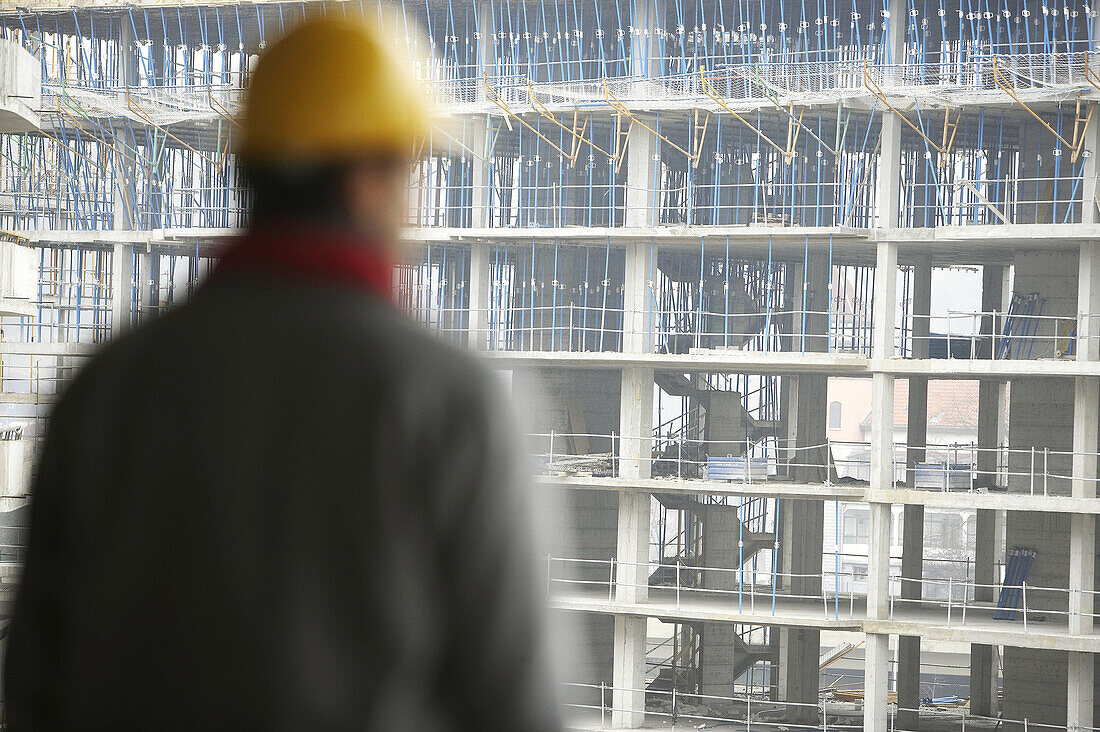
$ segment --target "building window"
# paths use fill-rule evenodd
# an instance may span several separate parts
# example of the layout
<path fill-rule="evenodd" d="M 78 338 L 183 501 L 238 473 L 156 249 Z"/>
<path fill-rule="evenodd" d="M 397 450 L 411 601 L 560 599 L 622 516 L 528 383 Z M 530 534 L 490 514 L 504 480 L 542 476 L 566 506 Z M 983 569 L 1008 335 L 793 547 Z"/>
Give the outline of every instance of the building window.
<path fill-rule="evenodd" d="M 867 544 L 869 540 L 869 511 L 865 510 L 850 510 L 845 513 L 843 527 L 843 542 L 846 544 Z"/>
<path fill-rule="evenodd" d="M 962 549 L 966 547 L 966 537 L 964 520 L 961 515 L 949 513 L 934 513 L 926 516 L 925 523 L 925 538 L 926 546 L 931 546 L 943 549 Z"/>
<path fill-rule="evenodd" d="M 841 407 L 841 403 L 838 401 L 833 401 L 829 403 L 828 410 L 828 429 L 840 429 L 842 424 Z"/>

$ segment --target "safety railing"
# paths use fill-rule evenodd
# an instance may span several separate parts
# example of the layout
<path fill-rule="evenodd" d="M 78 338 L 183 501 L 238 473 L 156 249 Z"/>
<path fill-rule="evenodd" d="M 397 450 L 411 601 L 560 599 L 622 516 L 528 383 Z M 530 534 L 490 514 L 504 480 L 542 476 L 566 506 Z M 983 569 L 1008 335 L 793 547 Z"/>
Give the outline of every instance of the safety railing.
<path fill-rule="evenodd" d="M 1043 314 L 1046 299 L 1033 294 L 1014 297 L 1010 309 L 1006 311 L 974 312 L 951 311 L 944 315 L 927 316 L 909 314 L 905 324 L 895 328 L 895 344 L 901 353 L 911 357 L 919 346 L 926 346 L 929 359 L 980 359 L 1013 360 L 1071 358 L 1086 347 L 1085 336 L 1079 335 L 1081 323 L 1097 324 L 1100 315 L 1084 313 L 1068 317 Z M 917 326 L 927 326 L 928 336 L 915 337 L 913 330 Z M 1100 337 L 1094 334 L 1091 338 L 1094 345 Z"/>
<path fill-rule="evenodd" d="M 942 623 L 949 627 L 996 623 L 1020 623 L 1024 629 L 1039 627 L 1052 627 L 1063 622 L 1068 625 L 1071 619 L 1085 617 L 1094 619 L 1100 616 L 1100 606 L 1096 605 L 1096 597 L 1100 592 L 1077 589 L 1040 586 L 1022 581 L 1018 584 L 985 584 L 959 579 L 907 578 L 893 575 L 890 582 L 889 615 L 890 620 L 911 617 L 910 610 L 917 610 L 923 622 Z M 906 598 L 902 588 L 917 588 L 912 594 L 923 594 L 930 588 L 945 590 L 943 599 Z M 1086 605 L 1094 607 L 1094 612 L 1083 612 L 1070 608 L 1070 598 L 1088 596 Z M 978 602 L 974 599 L 979 590 L 986 590 L 988 595 L 996 600 Z M 1060 623 L 1050 622 L 1055 617 Z"/>
<path fill-rule="evenodd" d="M 954 225 L 1051 224 L 1076 223 L 1080 221 L 1084 196 L 1084 178 L 1072 170 L 1080 166 L 1069 163 L 1070 151 L 1066 149 L 1060 175 L 1056 166 L 1051 175 L 1043 177 L 1008 177 L 975 179 L 947 177 L 943 180 L 927 182 L 907 181 L 903 187 L 902 226 L 915 228 Z M 1053 159 L 1057 161 L 1063 150 L 1055 149 Z M 927 175 L 934 180 L 938 175 Z"/>
<path fill-rule="evenodd" d="M 435 304 L 455 295 L 441 282 L 432 283 L 420 306 L 411 298 L 407 306 L 410 316 L 433 330 L 463 340 L 471 337 L 488 350 L 593 352 L 622 350 L 624 335 L 640 336 L 648 352 L 668 354 L 727 350 L 760 353 L 774 353 L 870 355 L 870 315 L 802 310 L 771 310 L 744 313 L 719 311 L 709 308 L 674 308 L 655 305 L 642 311 L 623 309 L 621 285 L 589 283 L 588 300 L 594 304 L 577 303 L 577 285 L 558 280 L 544 281 L 533 289 L 517 275 L 514 283 L 502 282 L 490 296 L 495 306 L 479 309 Z M 473 331 L 473 315 L 479 315 L 483 326 Z M 809 323 L 819 323 L 822 333 L 810 333 Z M 630 327 L 633 322 L 652 323 L 650 328 Z"/>
<path fill-rule="evenodd" d="M 616 601 L 616 588 L 652 589 L 654 602 L 677 608 L 698 607 L 694 602 L 716 602 L 724 608 L 735 608 L 738 613 L 773 617 L 790 616 L 829 620 L 857 620 L 863 616 L 863 607 L 858 604 L 853 573 L 800 574 L 775 572 L 748 562 L 745 568 L 728 568 L 688 565 L 677 559 L 672 583 L 656 585 L 649 578 L 664 565 L 654 562 L 641 563 L 616 560 L 575 559 L 547 555 L 547 587 L 551 597 L 576 589 L 582 598 L 611 603 Z M 625 582 L 616 575 L 624 567 L 645 569 L 645 584 Z M 702 574 L 702 583 L 727 585 L 734 587 L 701 587 L 683 580 L 690 575 Z M 850 590 L 843 595 L 834 589 L 842 585 Z M 841 584 L 840 578 L 851 578 Z M 744 556 L 747 561 L 750 555 L 747 551 Z"/>
<path fill-rule="evenodd" d="M 1055 732 L 1059 731 L 1070 732 L 1077 730 L 1084 732 L 1093 732 L 1099 728 L 1081 725 L 1070 727 L 1032 721 L 1028 718 L 1018 719 L 1007 718 L 1002 716 L 994 717 L 972 714 L 965 708 L 947 708 L 943 705 L 937 706 L 933 709 L 922 708 L 918 709 L 897 706 L 893 711 L 899 713 L 907 712 L 919 716 L 922 722 L 956 728 L 963 732 L 968 730 L 1013 729 L 1023 732 Z M 896 714 L 891 714 L 888 730 L 894 732 L 898 729 Z M 921 684 L 926 684 L 922 679 Z"/>
<path fill-rule="evenodd" d="M 722 55 L 653 56 L 649 66 L 652 76 L 632 76 L 626 64 L 601 65 L 598 61 L 571 62 L 570 78 L 564 78 L 557 64 L 533 62 L 517 67 L 517 73 L 490 76 L 490 87 L 510 105 L 528 106 L 530 93 L 549 105 L 600 106 L 605 82 L 616 98 L 629 103 L 649 103 L 671 99 L 703 101 L 707 99 L 699 69 L 705 68 L 705 80 L 718 95 L 733 102 L 770 104 L 773 100 L 805 104 L 834 102 L 836 91 L 855 92 L 867 89 L 867 77 L 885 93 L 937 99 L 948 93 L 1002 93 L 993 66 L 1010 79 L 1016 94 L 1090 88 L 1086 71 L 1097 55 L 1089 51 L 1021 53 L 1019 48 L 1005 49 L 924 55 L 922 60 L 912 58 L 903 64 L 887 64 L 869 55 L 838 59 L 811 59 L 777 55 L 774 61 L 740 63 Z M 446 76 L 426 81 L 430 99 L 441 105 L 464 107 L 490 106 L 480 88 L 482 70 L 472 66 L 454 67 Z"/>
<path fill-rule="evenodd" d="M 850 719 L 840 721 L 837 710 L 823 701 L 815 704 L 772 700 L 751 695 L 725 696 L 684 692 L 676 689 L 664 690 L 616 687 L 608 684 L 574 683 L 562 683 L 565 706 L 574 714 L 581 714 L 574 719 L 578 723 L 600 723 L 600 728 L 609 727 L 616 712 L 642 715 L 660 724 L 685 723 L 693 726 L 734 724 L 743 725 L 746 732 L 756 730 L 862 730 L 861 712 L 853 713 Z M 614 706 L 616 697 L 629 699 L 637 696 L 645 701 L 640 705 Z M 616 694 L 616 690 L 629 693 Z"/>
<path fill-rule="evenodd" d="M 641 312 L 606 304 L 592 305 L 578 304 L 561 295 L 559 304 L 533 304 L 534 295 L 525 294 L 514 301 L 480 311 L 486 324 L 477 334 L 470 331 L 470 308 L 444 307 L 411 308 L 412 317 L 446 334 L 471 333 L 493 350 L 605 351 L 622 349 L 622 334 L 643 336 L 649 352 L 679 354 L 694 352 L 730 350 L 758 353 L 841 354 L 871 356 L 871 318 L 870 314 L 771 309 L 754 312 L 737 312 L 703 308 L 654 307 Z M 905 323 L 895 327 L 895 351 L 911 358 L 917 352 L 916 345 L 927 345 L 928 358 L 1013 360 L 1071 358 L 1085 345 L 1078 333 L 1082 318 L 1100 318 L 1093 313 L 1069 317 L 1042 314 L 1042 299 L 1030 304 L 1024 303 L 1009 311 L 957 312 L 932 316 L 909 315 Z M 927 321 L 929 336 L 914 336 L 913 321 Z M 623 328 L 623 322 L 652 322 L 651 329 Z M 554 298 L 554 282 L 536 296 L 542 301 Z M 80 327 L 101 328 L 99 323 L 83 323 Z M 992 327 L 994 335 L 978 335 Z M 722 302 L 721 292 L 711 299 Z"/>
<path fill-rule="evenodd" d="M 710 611 L 721 609 L 749 616 L 759 615 L 796 620 L 860 622 L 867 619 L 867 572 L 838 571 L 804 574 L 777 572 L 748 561 L 754 552 L 742 549 L 745 566 L 731 568 L 686 564 L 678 557 L 674 564 L 628 562 L 613 557 L 607 560 L 546 556 L 547 589 L 551 597 L 571 597 L 587 601 L 616 604 L 618 588 L 646 589 L 649 593 L 648 603 L 682 611 Z M 1019 624 L 1024 630 L 1047 629 L 1052 633 L 1062 634 L 1073 618 L 1100 617 L 1096 597 L 1100 592 L 1022 584 L 983 584 L 964 579 L 907 578 L 894 574 L 888 578 L 888 620 L 921 623 L 938 626 L 998 629 Z M 1070 596 L 1088 596 L 1095 611 L 1085 612 L 1069 607 Z M 645 582 L 625 582 L 623 567 L 643 573 Z M 923 597 L 925 588 L 947 588 L 946 597 Z M 986 589 L 994 600 L 980 602 L 973 599 L 977 590 Z M 660 575 L 666 579 L 658 584 L 653 578 L 665 566 L 675 569 Z M 766 548 L 779 551 L 779 541 Z M 908 598 L 906 588 L 919 588 Z"/>
<path fill-rule="evenodd" d="M 58 109 L 59 103 L 71 109 L 76 116 L 92 119 L 125 118 L 139 125 L 168 125 L 184 122 L 196 122 L 224 120 L 231 123 L 240 112 L 246 92 L 241 72 L 228 72 L 221 78 L 207 78 L 201 75 L 184 83 L 131 86 L 96 87 L 74 83 L 44 83 L 42 89 L 42 101 L 44 110 Z"/>
<path fill-rule="evenodd" d="M 75 371 L 86 363 L 91 356 L 90 352 L 75 353 L 45 354 L 39 353 L 33 348 L 33 344 L 24 344 L 5 342 L 0 353 L 0 395 L 24 395 L 30 397 L 38 396 L 49 398 L 59 393 L 71 378 Z"/>
<path fill-rule="evenodd" d="M 816 445 L 799 445 L 764 428 L 754 435 L 750 423 L 748 436 L 741 440 L 704 440 L 678 436 L 626 437 L 620 434 L 581 434 L 551 431 L 529 435 L 537 472 L 552 476 L 619 477 L 624 453 L 646 465 L 653 479 L 704 481 L 718 487 L 722 484 L 765 484 L 769 482 L 852 487 L 869 486 L 871 442 L 832 440 Z M 932 444 L 913 446 L 894 442 L 890 488 L 962 493 L 1006 490 L 1012 494 L 1044 497 L 1069 495 L 1073 480 L 1100 484 L 1100 479 L 1073 475 L 1073 457 L 1100 458 L 1100 453 L 1057 450 L 1042 446 L 981 448 L 971 443 Z M 911 451 L 920 456 L 908 464 Z"/>
<path fill-rule="evenodd" d="M 822 699 L 817 704 L 780 701 L 753 695 L 708 695 L 684 692 L 675 689 L 663 690 L 617 686 L 607 682 L 595 683 L 562 682 L 560 694 L 569 713 L 569 721 L 578 725 L 598 725 L 602 728 L 609 727 L 615 713 L 637 715 L 652 723 L 664 725 L 681 722 L 692 725 L 735 725 L 746 732 L 776 732 L 783 729 L 822 732 L 833 730 L 862 730 L 864 710 L 861 678 L 861 693 L 841 695 L 839 689 L 825 691 Z M 889 732 L 898 729 L 898 713 L 910 712 L 929 724 L 939 724 L 966 732 L 968 726 L 974 730 L 1001 729 L 1011 726 L 1024 732 L 1095 732 L 1098 727 L 1056 725 L 1000 716 L 992 717 L 973 714 L 966 708 L 949 709 L 941 707 L 908 708 L 891 701 L 886 708 Z M 896 692 L 888 688 L 888 697 L 894 700 Z"/>

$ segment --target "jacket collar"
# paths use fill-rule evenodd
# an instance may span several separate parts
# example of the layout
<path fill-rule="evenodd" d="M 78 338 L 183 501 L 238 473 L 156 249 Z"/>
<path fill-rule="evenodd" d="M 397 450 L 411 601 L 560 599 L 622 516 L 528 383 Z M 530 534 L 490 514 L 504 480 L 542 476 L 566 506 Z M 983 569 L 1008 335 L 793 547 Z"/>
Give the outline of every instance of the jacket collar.
<path fill-rule="evenodd" d="M 224 253 L 214 272 L 218 275 L 253 272 L 276 274 L 292 280 L 351 285 L 371 291 L 388 301 L 393 300 L 393 263 L 382 247 L 371 241 L 337 229 L 290 224 L 283 226 L 253 227 Z"/>

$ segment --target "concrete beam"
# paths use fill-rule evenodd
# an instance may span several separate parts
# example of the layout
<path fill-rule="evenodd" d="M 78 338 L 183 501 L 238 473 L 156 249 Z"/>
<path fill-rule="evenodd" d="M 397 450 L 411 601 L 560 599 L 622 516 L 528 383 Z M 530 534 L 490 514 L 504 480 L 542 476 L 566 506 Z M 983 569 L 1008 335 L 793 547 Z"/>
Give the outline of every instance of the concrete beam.
<path fill-rule="evenodd" d="M 535 481 L 543 485 L 582 490 L 590 489 L 624 492 L 665 493 L 684 495 L 744 496 L 775 497 L 820 501 L 840 501 L 916 505 L 956 510 L 966 508 L 991 511 L 1002 514 L 1006 511 L 1048 512 L 1058 514 L 1075 513 L 1100 514 L 1100 499 L 1077 499 L 1065 496 L 1050 496 L 1004 493 L 948 492 L 901 489 L 877 491 L 867 487 L 774 481 L 748 483 L 671 478 L 635 479 L 583 476 L 537 476 Z"/>

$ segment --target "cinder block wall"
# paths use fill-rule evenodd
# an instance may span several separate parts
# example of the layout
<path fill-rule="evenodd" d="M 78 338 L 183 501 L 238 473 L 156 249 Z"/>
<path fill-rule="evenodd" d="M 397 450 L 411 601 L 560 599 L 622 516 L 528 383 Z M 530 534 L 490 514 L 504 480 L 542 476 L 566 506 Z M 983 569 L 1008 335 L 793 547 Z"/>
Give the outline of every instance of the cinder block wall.
<path fill-rule="evenodd" d="M 613 491 L 585 490 L 548 490 L 542 514 L 546 517 L 548 550 L 555 557 L 599 560 L 599 563 L 572 564 L 552 562 L 553 577 L 578 582 L 574 584 L 557 583 L 555 589 L 605 591 L 609 576 L 609 562 L 617 551 L 618 495 Z M 571 433 L 570 402 L 580 406 L 586 424 L 585 431 L 592 434 L 619 433 L 619 400 L 621 379 L 618 371 L 596 370 L 531 370 L 516 371 L 513 375 L 513 391 L 523 424 L 521 428 L 534 433 Z M 587 613 L 554 613 L 555 627 L 559 629 L 555 643 L 564 682 L 597 686 L 602 683 L 611 686 L 613 674 L 614 644 L 613 616 Z M 560 696 L 568 704 L 596 705 L 600 703 L 600 690 L 566 685 Z M 589 449 L 593 452 L 611 452 L 611 439 L 589 439 Z M 536 440 L 534 450 L 546 451 L 545 442 Z M 571 451 L 574 445 L 561 445 Z"/>
<path fill-rule="evenodd" d="M 1004 647 L 1002 656 L 1003 676 L 1003 718 L 1011 720 L 1027 720 L 1031 723 L 1065 726 L 1067 717 L 1068 654 L 1064 651 Z M 1002 729 L 1023 732 L 1023 724 L 1005 724 Z M 1094 719 L 1100 719 L 1100 703 L 1094 703 Z M 1100 678 L 1100 669 L 1096 669 L 1096 678 Z"/>
<path fill-rule="evenodd" d="M 1044 450 L 1072 452 L 1074 385 L 1071 379 L 1029 379 L 1013 381 L 1010 389 L 1009 410 L 1009 446 L 1024 452 L 1010 454 L 1010 492 L 1058 495 L 1071 494 L 1072 459 L 1069 455 L 1044 458 Z M 1066 721 L 1067 687 L 1067 653 L 1059 651 L 1005 647 L 1003 658 L 1003 718 L 1063 726 Z M 1068 588 L 1069 552 L 1069 515 L 1038 512 L 1008 512 L 1006 522 L 1006 547 L 1025 546 L 1036 550 L 1037 557 L 1026 581 L 1029 587 Z M 1078 257 L 1076 253 L 1025 253 L 1016 256 L 1013 291 L 1024 295 L 1033 292 L 1046 299 L 1042 314 L 1075 319 L 1077 310 L 1077 279 Z M 1027 593 L 1028 610 L 1066 612 L 1067 593 L 1029 589 Z M 1054 358 L 1056 322 L 1043 320 L 1037 325 L 1038 336 L 1032 347 L 1031 358 Z M 1031 447 L 1035 447 L 1035 480 L 1031 480 Z M 1064 621 L 1064 616 L 1049 615 L 1047 623 Z M 1042 478 L 1044 462 L 1048 472 L 1062 477 Z M 1029 624 L 1045 622 L 1029 615 Z"/>
<path fill-rule="evenodd" d="M 553 651 L 560 667 L 559 675 L 566 684 L 560 689 L 560 697 L 564 703 L 573 705 L 598 706 L 601 702 L 600 683 L 606 685 L 607 690 L 601 701 L 610 708 L 613 673 L 614 641 L 614 618 L 610 615 L 556 611 L 552 619 L 555 634 Z"/>

